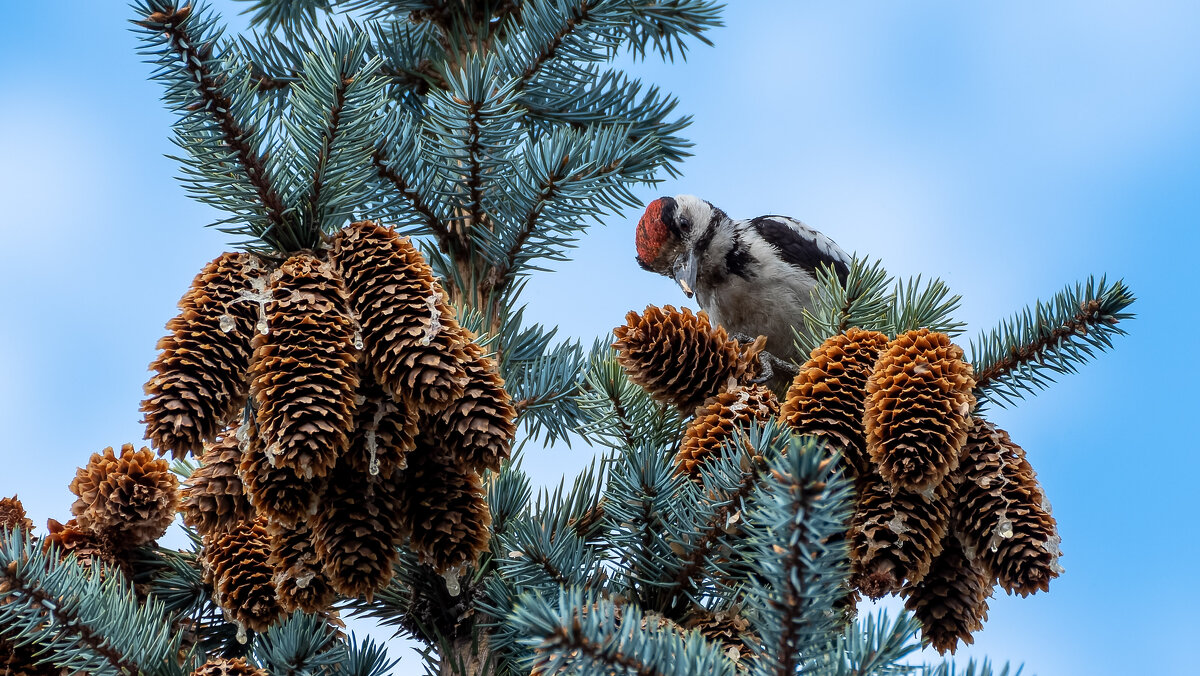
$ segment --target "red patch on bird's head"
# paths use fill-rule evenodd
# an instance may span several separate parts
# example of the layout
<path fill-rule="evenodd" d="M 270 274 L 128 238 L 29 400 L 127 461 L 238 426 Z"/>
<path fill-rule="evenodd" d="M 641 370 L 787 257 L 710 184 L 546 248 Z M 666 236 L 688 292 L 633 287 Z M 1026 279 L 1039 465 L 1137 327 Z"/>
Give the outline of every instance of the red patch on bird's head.
<path fill-rule="evenodd" d="M 638 261 L 643 267 L 659 272 L 665 272 L 661 269 L 665 244 L 679 237 L 674 227 L 675 199 L 668 197 L 662 197 L 651 202 L 639 222 L 636 231 L 636 244 Z"/>

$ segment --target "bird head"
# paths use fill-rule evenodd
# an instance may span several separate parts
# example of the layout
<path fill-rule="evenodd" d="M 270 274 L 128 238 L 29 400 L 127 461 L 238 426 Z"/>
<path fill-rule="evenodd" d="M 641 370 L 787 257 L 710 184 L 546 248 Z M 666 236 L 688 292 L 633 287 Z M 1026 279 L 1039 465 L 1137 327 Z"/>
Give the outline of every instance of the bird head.
<path fill-rule="evenodd" d="M 688 297 L 693 296 L 698 268 L 699 253 L 695 245 L 696 241 L 703 233 L 712 217 L 720 212 L 708 202 L 691 195 L 681 195 L 674 197 L 661 197 L 651 202 L 639 222 L 636 231 L 637 262 L 644 269 L 673 278 L 681 287 Z"/>

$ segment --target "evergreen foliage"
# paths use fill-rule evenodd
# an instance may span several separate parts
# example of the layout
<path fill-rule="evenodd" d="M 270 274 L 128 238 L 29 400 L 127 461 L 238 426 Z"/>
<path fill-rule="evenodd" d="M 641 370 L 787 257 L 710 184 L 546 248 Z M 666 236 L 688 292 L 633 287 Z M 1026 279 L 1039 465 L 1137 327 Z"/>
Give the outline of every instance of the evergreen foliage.
<path fill-rule="evenodd" d="M 519 299 L 529 276 L 565 259 L 587 228 L 639 203 L 632 190 L 675 174 L 689 147 L 675 99 L 611 66 L 620 51 L 674 60 L 720 23 L 720 5 L 708 0 L 256 0 L 246 8 L 256 33 L 230 38 L 204 3 L 137 0 L 134 25 L 171 109 L 183 183 L 188 194 L 223 213 L 214 225 L 238 238 L 237 245 L 272 261 L 322 249 L 333 234 L 353 220 L 377 219 L 418 240 L 464 326 L 494 355 L 529 444 L 583 441 L 604 450 L 589 469 L 552 490 L 535 491 L 517 459 L 486 475 L 489 547 L 472 566 L 436 571 L 421 553 L 400 545 L 394 578 L 370 598 L 340 599 L 336 612 L 374 621 L 425 644 L 426 669 L 437 674 L 830 674 L 1008 675 L 988 664 L 908 666 L 920 628 L 911 614 L 847 621 L 849 556 L 845 534 L 854 506 L 854 482 L 829 440 L 795 435 L 779 420 L 736 434 L 694 480 L 678 472 L 672 460 L 689 415 L 657 400 L 626 377 L 606 337 L 587 348 L 527 319 Z M 292 614 L 263 633 L 247 632 L 226 618 L 203 576 L 200 537 L 187 552 L 147 546 L 128 556 L 129 574 L 99 565 L 87 570 L 16 529 L 0 537 L 0 644 L 32 650 L 32 661 L 90 673 L 183 674 L 211 657 L 242 657 L 274 674 L 387 674 L 397 664 L 379 644 L 341 635 L 336 614 Z M 1009 404 L 1108 347 L 1133 298 L 1123 284 L 1089 280 L 1013 317 L 972 343 L 977 398 Z M 821 272 L 813 310 L 795 331 L 804 354 L 852 326 L 893 336 L 921 327 L 956 336 L 958 299 L 941 280 L 894 282 L 880 263 L 855 259 L 844 285 L 830 269 Z"/>

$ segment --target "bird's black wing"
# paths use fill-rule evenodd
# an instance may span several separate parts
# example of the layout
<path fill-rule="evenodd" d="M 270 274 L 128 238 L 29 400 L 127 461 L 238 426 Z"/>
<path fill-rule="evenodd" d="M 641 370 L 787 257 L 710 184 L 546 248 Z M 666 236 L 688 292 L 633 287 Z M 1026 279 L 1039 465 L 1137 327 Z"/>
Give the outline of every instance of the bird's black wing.
<path fill-rule="evenodd" d="M 779 216 L 761 216 L 750 222 L 764 240 L 778 249 L 783 260 L 789 264 L 801 268 L 813 275 L 819 266 L 832 266 L 840 279 L 844 284 L 849 271 L 848 265 L 850 258 L 833 240 L 800 222 L 790 218 Z"/>

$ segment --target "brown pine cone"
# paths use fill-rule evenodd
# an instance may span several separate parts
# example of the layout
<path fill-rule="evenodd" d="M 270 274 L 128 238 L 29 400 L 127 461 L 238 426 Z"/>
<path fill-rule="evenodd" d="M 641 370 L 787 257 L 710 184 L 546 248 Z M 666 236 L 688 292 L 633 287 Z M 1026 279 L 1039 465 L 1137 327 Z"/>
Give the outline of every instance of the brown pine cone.
<path fill-rule="evenodd" d="M 922 628 L 922 644 L 927 647 L 931 645 L 941 654 L 954 653 L 960 641 L 965 644 L 973 643 L 972 633 L 981 629 L 987 617 L 988 606 L 987 599 L 992 593 L 990 575 L 977 569 L 969 560 L 956 536 L 951 532 L 945 538 L 941 553 L 933 562 L 929 571 L 918 583 L 905 588 L 905 607 L 913 612 Z"/>
<path fill-rule="evenodd" d="M 71 507 L 80 527 L 111 538 L 118 548 L 126 549 L 151 543 L 163 535 L 173 520 L 179 501 L 178 482 L 167 461 L 156 457 L 147 447 L 135 452 L 133 444 L 124 444 L 118 458 L 111 447 L 104 449 L 103 454 L 93 454 L 85 467 L 79 469 L 69 488 L 78 498 Z"/>
<path fill-rule="evenodd" d="M 162 351 L 149 368 L 156 372 L 145 386 L 146 398 L 141 405 L 147 430 L 146 436 L 161 455 L 169 450 L 176 459 L 190 453 L 200 454 L 204 441 L 211 441 L 243 407 L 247 396 L 246 374 L 252 352 L 251 344 L 258 318 L 258 305 L 254 298 L 264 289 L 263 270 L 255 256 L 247 253 L 225 253 L 213 260 L 201 271 L 179 303 L 180 313 L 165 326 L 171 333 L 160 340 L 156 348 Z"/>
<path fill-rule="evenodd" d="M 774 394 L 765 387 L 758 385 L 745 385 L 719 394 L 711 398 L 697 410 L 695 418 L 688 424 L 675 460 L 678 470 L 694 478 L 698 477 L 703 464 L 707 459 L 721 454 L 723 445 L 735 439 L 737 434 L 742 433 L 755 424 L 763 424 L 778 412 L 779 404 Z"/>
<path fill-rule="evenodd" d="M 54 546 L 60 558 L 70 554 L 75 555 L 77 564 L 86 571 L 98 571 L 102 577 L 112 570 L 116 570 L 127 577 L 131 577 L 131 567 L 124 557 L 124 552 L 115 546 L 109 537 L 97 534 L 80 526 L 75 518 L 64 524 L 52 519 L 47 519 L 47 535 L 42 541 L 43 548 L 48 552 Z"/>
<path fill-rule="evenodd" d="M 27 534 L 32 531 L 33 523 L 27 516 L 23 504 L 15 494 L 12 498 L 0 498 L 0 536 L 8 529 L 20 529 Z"/>
<path fill-rule="evenodd" d="M 707 639 L 723 646 L 725 654 L 733 661 L 741 666 L 746 666 L 744 661 L 751 657 L 750 645 L 761 643 L 761 639 L 755 632 L 749 621 L 742 615 L 731 610 L 713 611 L 697 608 L 685 620 L 681 625 L 684 630 L 696 629 Z"/>
<path fill-rule="evenodd" d="M 963 351 L 944 334 L 921 329 L 900 334 L 881 354 L 867 383 L 867 397 L 864 417 L 867 451 L 882 477 L 894 485 L 909 491 L 926 491 L 938 484 L 957 467 L 970 425 L 970 414 L 975 405 L 973 369 L 963 359 Z"/>
<path fill-rule="evenodd" d="M 218 658 L 207 662 L 192 672 L 191 676 L 270 676 L 268 672 L 247 663 L 244 658 L 234 658 L 230 659 Z"/>
<path fill-rule="evenodd" d="M 814 350 L 793 381 L 779 415 L 796 433 L 822 437 L 830 444 L 842 450 L 849 465 L 857 476 L 871 472 L 870 461 L 866 451 L 863 422 L 867 382 L 880 352 L 890 342 L 885 334 L 853 328 L 828 339 Z"/>
<path fill-rule="evenodd" d="M 336 599 L 336 594 L 321 569 L 321 563 L 317 555 L 311 529 L 306 522 L 300 521 L 293 528 L 269 521 L 266 528 L 270 536 L 270 551 L 269 560 L 274 571 L 273 579 L 278 600 L 286 612 L 299 610 L 310 613 L 324 612 Z"/>
<path fill-rule="evenodd" d="M 470 341 L 464 347 L 466 371 L 469 379 L 462 396 L 438 415 L 434 423 L 442 440 L 442 446 L 453 454 L 459 463 L 477 472 L 486 470 L 499 471 L 501 463 L 509 458 L 516 431 L 516 410 L 493 361 L 485 355 L 483 348 Z"/>
<path fill-rule="evenodd" d="M 362 474 L 348 468 L 339 468 L 332 476 L 321 501 L 321 509 L 311 518 L 313 542 L 325 576 L 334 590 L 348 597 L 363 597 L 370 601 L 374 593 L 386 585 L 393 577 L 393 565 L 398 557 L 397 546 L 402 543 L 405 529 L 400 526 L 395 495 L 390 486 L 395 477 L 387 480 Z M 450 480 L 446 477 L 437 480 Z"/>
<path fill-rule="evenodd" d="M 395 398 L 409 401 L 427 414 L 439 412 L 461 397 L 468 380 L 464 346 L 470 340 L 461 328 L 430 268 L 411 241 L 376 223 L 364 221 L 351 224 L 336 235 L 332 247 L 332 261 L 346 285 L 352 311 L 361 325 L 365 356 L 377 380 Z"/>
<path fill-rule="evenodd" d="M 266 529 L 266 518 L 259 517 L 252 521 L 244 521 L 206 541 L 202 558 L 204 579 L 213 586 L 215 601 L 231 620 L 241 624 L 244 628 L 258 632 L 264 631 L 284 613 L 279 604 L 273 582 L 273 569 L 269 561 L 270 549 L 270 537 Z"/>
<path fill-rule="evenodd" d="M 975 418 L 965 450 L 964 458 L 954 478 L 958 488 L 958 498 L 954 507 L 954 521 L 963 538 L 965 548 L 978 564 L 992 575 L 1007 592 L 1026 596 L 1039 590 L 1047 591 L 1051 580 L 1063 572 L 1058 560 L 1061 555 L 1056 521 L 1050 512 L 1050 506 L 1023 449 L 1011 441 L 1008 433 L 979 418 Z"/>
<path fill-rule="evenodd" d="M 729 388 L 730 384 L 748 380 L 757 374 L 759 366 L 757 358 L 766 342 L 763 338 L 744 348 L 729 337 L 723 327 L 713 327 L 706 313 L 693 314 L 687 307 L 680 311 L 669 305 L 660 308 L 651 305 L 640 315 L 632 311 L 626 315 L 627 323 L 614 329 L 616 341 L 612 346 L 618 351 L 617 360 L 632 381 L 644 388 L 655 400 L 674 405 L 686 414 L 690 414 L 709 397 Z"/>
<path fill-rule="evenodd" d="M 201 464 L 183 484 L 180 509 L 184 522 L 202 535 L 210 535 L 227 529 L 236 523 L 254 517 L 254 510 L 248 498 L 238 471 L 242 458 L 242 453 L 236 431 L 238 427 L 230 427 L 215 441 L 206 445 L 200 457 Z"/>
<path fill-rule="evenodd" d="M 491 514 L 484 499 L 484 490 L 480 476 L 469 468 L 450 463 L 450 453 L 437 448 L 437 441 L 424 436 L 418 439 L 418 448 L 410 454 L 408 468 L 399 476 L 396 496 L 400 522 L 410 534 L 410 547 L 427 563 L 441 573 L 475 562 L 480 554 L 487 550 L 490 537 Z"/>
<path fill-rule="evenodd" d="M 940 483 L 928 496 L 896 488 L 875 474 L 858 478 L 858 498 L 849 533 L 853 585 L 874 600 L 900 589 L 906 580 L 910 583 L 919 582 L 926 574 L 933 560 L 941 551 L 942 543 L 949 528 L 949 516 L 953 493 L 949 482 Z"/>
<path fill-rule="evenodd" d="M 246 494 L 254 508 L 255 514 L 264 515 L 272 521 L 293 526 L 318 510 L 318 499 L 324 485 L 324 478 L 305 479 L 297 476 L 291 469 L 273 466 L 264 450 L 255 425 L 250 425 L 248 442 L 238 469 Z"/>
<path fill-rule="evenodd" d="M 355 429 L 351 439 L 351 444 L 341 463 L 361 474 L 389 478 L 395 472 L 404 468 L 407 462 L 406 456 L 414 448 L 419 419 L 416 409 L 404 401 L 396 401 L 366 372 L 361 375 L 359 401 L 355 410 Z"/>
<path fill-rule="evenodd" d="M 258 432 L 274 467 L 290 469 L 302 478 L 323 477 L 347 449 L 354 422 L 353 415 L 359 380 L 355 347 L 355 326 L 346 309 L 346 297 L 341 282 L 329 266 L 308 254 L 297 254 L 288 259 L 271 275 L 269 288 L 272 300 L 266 306 L 269 334 L 256 336 L 251 372 L 251 393 L 257 406 Z"/>

